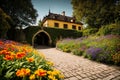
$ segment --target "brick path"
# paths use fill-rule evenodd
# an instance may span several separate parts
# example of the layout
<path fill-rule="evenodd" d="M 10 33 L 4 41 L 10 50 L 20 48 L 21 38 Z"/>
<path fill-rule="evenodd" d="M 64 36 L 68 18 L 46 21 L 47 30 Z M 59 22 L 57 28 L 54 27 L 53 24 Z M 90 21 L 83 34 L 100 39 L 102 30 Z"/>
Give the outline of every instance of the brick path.
<path fill-rule="evenodd" d="M 109 66 L 104 64 L 99 63 L 86 59 L 82 57 L 76 56 L 69 53 L 65 53 L 57 50 L 54 48 L 48 48 L 44 49 L 38 49 L 39 51 L 44 53 L 47 59 L 48 59 L 54 62 L 55 67 L 60 70 L 61 70 L 65 77 L 65 79 L 63 80 L 120 80 L 120 67 L 113 66 Z"/>

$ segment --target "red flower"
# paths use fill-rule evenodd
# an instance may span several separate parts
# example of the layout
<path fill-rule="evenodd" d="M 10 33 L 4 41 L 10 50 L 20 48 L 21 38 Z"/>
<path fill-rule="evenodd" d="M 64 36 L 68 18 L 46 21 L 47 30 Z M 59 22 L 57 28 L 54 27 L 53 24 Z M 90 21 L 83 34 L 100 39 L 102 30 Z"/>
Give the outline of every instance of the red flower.
<path fill-rule="evenodd" d="M 4 55 L 6 56 L 2 59 L 9 60 L 13 60 L 14 58 L 14 56 L 12 55 Z"/>
<path fill-rule="evenodd" d="M 5 43 L 1 41 L 0 40 L 0 45 L 3 45 Z"/>
<path fill-rule="evenodd" d="M 16 57 L 18 59 L 24 58 L 23 57 L 27 54 L 25 52 L 17 52 Z"/>
<path fill-rule="evenodd" d="M 8 55 L 12 53 L 11 52 L 6 50 L 2 50 L 1 52 L 0 50 L 0 54 Z"/>

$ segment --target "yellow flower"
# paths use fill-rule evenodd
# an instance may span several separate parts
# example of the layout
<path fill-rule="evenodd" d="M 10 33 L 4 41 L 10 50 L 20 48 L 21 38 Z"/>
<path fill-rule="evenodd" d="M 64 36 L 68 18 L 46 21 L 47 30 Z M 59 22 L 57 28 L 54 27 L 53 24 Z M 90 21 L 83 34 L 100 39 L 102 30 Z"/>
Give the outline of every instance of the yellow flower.
<path fill-rule="evenodd" d="M 47 71 L 48 77 L 50 80 L 58 80 L 54 77 L 57 76 L 60 78 L 64 78 L 64 77 L 61 73 L 60 75 L 60 71 L 56 69 L 52 70 L 54 71 Z"/>
<path fill-rule="evenodd" d="M 34 58 L 30 57 L 32 58 L 27 58 L 25 59 L 29 62 L 33 62 L 34 60 Z"/>
<path fill-rule="evenodd" d="M 30 75 L 30 69 L 26 69 L 26 73 L 24 74 L 29 75 Z"/>
<path fill-rule="evenodd" d="M 58 74 L 60 74 L 60 71 L 56 69 L 54 69 L 53 73 L 57 75 Z"/>
<path fill-rule="evenodd" d="M 46 63 L 51 66 L 53 66 L 53 62 L 49 61 Z"/>
<path fill-rule="evenodd" d="M 47 71 L 47 74 L 52 74 L 52 71 Z"/>
<path fill-rule="evenodd" d="M 56 76 L 50 75 L 47 77 L 51 80 L 58 80 L 54 77 Z"/>
<path fill-rule="evenodd" d="M 35 75 L 33 74 L 28 78 L 31 80 L 35 80 Z"/>
<path fill-rule="evenodd" d="M 23 77 L 27 75 L 30 75 L 30 69 L 27 69 L 23 68 L 19 70 L 17 70 L 16 75 L 20 77 Z"/>
<path fill-rule="evenodd" d="M 65 75 L 60 74 L 59 73 L 59 78 L 62 78 L 63 80 L 64 76 Z"/>
<path fill-rule="evenodd" d="M 47 74 L 51 75 L 55 75 L 53 76 L 60 74 L 60 71 L 56 70 L 55 68 L 53 71 L 47 71 Z"/>
<path fill-rule="evenodd" d="M 37 76 L 41 76 L 42 77 L 46 75 L 46 70 L 40 69 L 39 69 L 35 71 L 35 73 Z"/>

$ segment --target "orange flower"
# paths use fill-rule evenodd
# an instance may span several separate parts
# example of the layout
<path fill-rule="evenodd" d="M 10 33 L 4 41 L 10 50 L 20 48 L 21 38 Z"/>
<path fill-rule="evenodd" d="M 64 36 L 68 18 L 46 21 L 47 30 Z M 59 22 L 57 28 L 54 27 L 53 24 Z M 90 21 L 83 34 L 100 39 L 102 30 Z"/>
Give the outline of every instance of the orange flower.
<path fill-rule="evenodd" d="M 12 40 L 11 44 L 16 45 L 18 43 L 13 41 Z"/>
<path fill-rule="evenodd" d="M 20 77 L 24 77 L 28 75 L 30 75 L 30 69 L 27 69 L 23 68 L 19 70 L 17 70 L 16 75 Z"/>
<path fill-rule="evenodd" d="M 23 58 L 26 54 L 25 52 L 17 52 L 16 54 L 16 58 L 19 59 Z"/>
<path fill-rule="evenodd" d="M 0 51 L 0 55 L 2 55 L 2 51 Z"/>
<path fill-rule="evenodd" d="M 2 59 L 9 60 L 13 60 L 14 59 L 14 55 L 4 55 L 6 56 Z"/>
<path fill-rule="evenodd" d="M 8 55 L 12 53 L 11 52 L 6 50 L 2 50 L 1 52 L 0 50 L 0 54 Z"/>
<path fill-rule="evenodd" d="M 0 41 L 0 45 L 3 45 L 4 44 L 3 41 Z"/>
<path fill-rule="evenodd" d="M 47 71 L 42 69 L 39 69 L 35 71 L 35 74 L 42 77 L 46 75 Z"/>
<path fill-rule="evenodd" d="M 34 60 L 34 58 L 30 57 L 32 58 L 27 58 L 25 59 L 29 62 L 33 62 Z"/>
<path fill-rule="evenodd" d="M 23 50 L 21 50 L 27 53 L 27 49 L 23 48 Z"/>

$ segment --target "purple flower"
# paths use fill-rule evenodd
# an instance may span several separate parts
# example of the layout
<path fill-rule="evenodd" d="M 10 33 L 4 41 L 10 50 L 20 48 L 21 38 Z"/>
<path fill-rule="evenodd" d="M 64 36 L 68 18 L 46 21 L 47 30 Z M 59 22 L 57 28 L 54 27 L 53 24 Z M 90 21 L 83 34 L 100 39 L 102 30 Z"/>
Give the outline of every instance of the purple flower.
<path fill-rule="evenodd" d="M 120 38 L 120 36 L 118 35 L 114 35 L 110 34 L 110 35 L 103 36 L 100 38 L 107 39 L 111 39 L 116 38 Z"/>
<path fill-rule="evenodd" d="M 86 54 L 90 56 L 91 56 L 92 59 L 96 59 L 97 58 L 97 54 L 98 55 L 104 51 L 100 48 L 90 47 L 90 48 L 86 50 Z"/>
<path fill-rule="evenodd" d="M 81 37 L 76 39 L 75 38 L 75 42 L 81 42 L 86 39 L 88 38 L 86 37 Z"/>
<path fill-rule="evenodd" d="M 70 38 L 66 38 L 61 41 L 63 43 L 67 43 L 73 41 L 75 39 Z"/>

